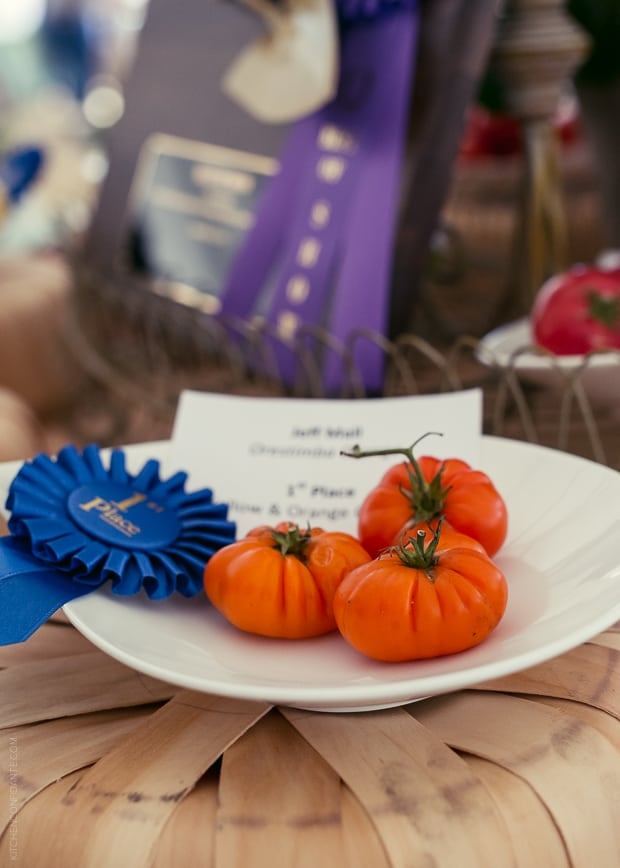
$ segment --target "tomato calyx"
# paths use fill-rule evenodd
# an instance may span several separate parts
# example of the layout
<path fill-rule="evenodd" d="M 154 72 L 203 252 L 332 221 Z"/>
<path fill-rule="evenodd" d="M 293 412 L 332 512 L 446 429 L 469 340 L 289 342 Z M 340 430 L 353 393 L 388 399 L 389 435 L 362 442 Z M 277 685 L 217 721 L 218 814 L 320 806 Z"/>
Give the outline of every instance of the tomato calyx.
<path fill-rule="evenodd" d="M 387 455 L 403 455 L 408 461 L 406 468 L 409 481 L 409 490 L 400 487 L 401 494 L 410 502 L 412 515 L 417 523 L 427 522 L 442 514 L 444 505 L 450 486 L 444 486 L 442 480 L 444 465 L 442 464 L 434 477 L 428 482 L 424 476 L 414 454 L 414 450 L 421 440 L 432 434 L 442 436 L 440 432 L 427 432 L 416 440 L 411 446 L 378 450 L 362 451 L 358 444 L 349 452 L 341 452 L 345 457 L 360 458 Z"/>
<path fill-rule="evenodd" d="M 589 288 L 586 293 L 586 297 L 588 308 L 588 312 L 591 318 L 609 328 L 613 328 L 618 326 L 620 318 L 620 309 L 617 298 L 603 295 L 595 288 Z"/>
<path fill-rule="evenodd" d="M 415 536 L 409 537 L 405 543 L 390 547 L 387 551 L 395 553 L 404 566 L 424 571 L 429 579 L 433 580 L 433 569 L 439 560 L 436 551 L 439 542 L 443 517 L 441 517 L 435 529 L 428 527 L 433 537 L 426 543 L 427 532 L 422 529 L 418 529 Z"/>
<path fill-rule="evenodd" d="M 305 551 L 308 544 L 312 538 L 311 528 L 303 529 L 293 523 L 289 523 L 285 530 L 270 527 L 269 532 L 273 539 L 273 548 L 279 551 L 283 557 L 289 555 L 296 556 L 303 564 L 305 561 Z"/>

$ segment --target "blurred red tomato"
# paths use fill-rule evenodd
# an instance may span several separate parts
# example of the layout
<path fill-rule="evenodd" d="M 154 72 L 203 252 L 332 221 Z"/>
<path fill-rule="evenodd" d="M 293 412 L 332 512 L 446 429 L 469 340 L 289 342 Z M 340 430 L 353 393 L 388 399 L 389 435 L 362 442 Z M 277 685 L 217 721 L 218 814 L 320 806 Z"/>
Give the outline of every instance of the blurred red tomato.
<path fill-rule="evenodd" d="M 473 106 L 468 112 L 465 128 L 459 149 L 459 156 L 466 161 L 497 157 L 508 157 L 522 154 L 523 149 L 523 136 L 520 124 L 517 118 L 507 113 L 492 112 L 480 106 Z M 564 146 L 570 146 L 581 138 L 581 127 L 577 103 L 574 98 L 568 96 L 560 99 L 553 121 L 558 140 Z"/>
<path fill-rule="evenodd" d="M 585 265 L 575 265 L 570 269 L 549 279 L 540 289 L 534 301 L 530 316 L 533 338 L 538 345 L 559 355 L 583 354 L 600 349 L 620 349 L 620 271 L 603 269 Z"/>
<path fill-rule="evenodd" d="M 472 160 L 483 158 L 514 155 L 520 153 L 522 148 L 521 133 L 518 121 L 513 117 L 508 115 L 491 113 L 479 107 L 474 107 L 469 112 L 464 134 L 460 146 L 460 155 L 463 159 Z"/>

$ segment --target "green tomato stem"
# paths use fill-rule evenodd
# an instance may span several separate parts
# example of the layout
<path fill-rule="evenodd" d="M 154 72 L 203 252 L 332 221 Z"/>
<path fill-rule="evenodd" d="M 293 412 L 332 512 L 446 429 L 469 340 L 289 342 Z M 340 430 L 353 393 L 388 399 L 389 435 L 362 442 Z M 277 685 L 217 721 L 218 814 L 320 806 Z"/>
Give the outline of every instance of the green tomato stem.
<path fill-rule="evenodd" d="M 589 288 L 586 293 L 589 315 L 596 321 L 611 329 L 617 328 L 620 317 L 620 309 L 617 298 L 604 296 L 594 288 Z"/>
<path fill-rule="evenodd" d="M 438 522 L 436 529 L 429 528 L 432 534 L 430 542 L 425 545 L 427 532 L 421 529 L 417 531 L 415 537 L 411 537 L 406 543 L 391 547 L 388 551 L 395 552 L 405 567 L 423 570 L 432 581 L 433 575 L 432 571 L 437 562 L 436 550 L 439 542 L 443 517 Z"/>
<path fill-rule="evenodd" d="M 305 550 L 307 545 L 311 539 L 311 532 L 309 527 L 307 530 L 302 530 L 298 525 L 290 524 L 286 532 L 279 531 L 274 528 L 269 529 L 274 541 L 273 548 L 279 550 L 283 557 L 290 555 L 297 557 L 300 561 L 305 562 Z"/>
<path fill-rule="evenodd" d="M 443 464 L 433 479 L 429 483 L 425 478 L 415 457 L 414 450 L 423 439 L 431 435 L 444 436 L 439 432 L 427 432 L 415 440 L 411 446 L 376 450 L 362 451 L 358 444 L 349 452 L 341 451 L 342 456 L 356 458 L 390 455 L 403 455 L 408 461 L 407 469 L 410 485 L 410 491 L 401 490 L 402 494 L 410 501 L 412 510 L 416 520 L 427 521 L 441 513 L 449 488 L 443 487 L 442 482 Z"/>

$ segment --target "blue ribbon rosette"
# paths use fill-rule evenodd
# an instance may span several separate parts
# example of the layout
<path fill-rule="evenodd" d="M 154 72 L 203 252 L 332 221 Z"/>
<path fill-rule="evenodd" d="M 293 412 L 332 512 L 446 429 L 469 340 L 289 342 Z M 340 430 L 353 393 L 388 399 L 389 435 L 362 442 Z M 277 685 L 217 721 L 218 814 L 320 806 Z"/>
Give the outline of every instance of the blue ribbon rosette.
<path fill-rule="evenodd" d="M 215 551 L 235 540 L 237 526 L 227 518 L 228 504 L 213 502 L 213 492 L 208 488 L 189 493 L 185 491 L 187 475 L 183 470 L 162 481 L 159 462 L 150 458 L 135 476 L 127 470 L 125 453 L 120 449 L 111 450 L 108 468 L 104 465 L 99 448 L 92 444 L 81 451 L 70 445 L 63 448 L 55 459 L 43 453 L 24 463 L 10 485 L 6 505 L 11 514 L 8 523 L 10 536 L 0 538 L 0 646 L 25 640 L 61 606 L 110 582 L 113 594 L 128 596 L 143 591 L 152 600 L 163 600 L 175 592 L 189 598 L 201 592 L 204 566 Z"/>

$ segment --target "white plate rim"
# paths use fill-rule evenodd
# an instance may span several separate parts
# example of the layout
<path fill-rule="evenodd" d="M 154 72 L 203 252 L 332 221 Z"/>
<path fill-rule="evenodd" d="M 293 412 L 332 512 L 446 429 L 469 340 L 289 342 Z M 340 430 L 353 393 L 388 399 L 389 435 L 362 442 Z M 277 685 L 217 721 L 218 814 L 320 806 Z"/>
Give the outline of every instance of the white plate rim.
<path fill-rule="evenodd" d="M 599 619 L 584 625 L 581 633 L 575 631 L 566 639 L 547 644 L 543 654 L 539 650 L 523 653 L 501 663 L 490 663 L 440 676 L 430 676 L 373 686 L 372 691 L 350 686 L 322 687 L 318 693 L 316 688 L 290 687 L 280 690 L 276 687 L 248 684 L 242 688 L 232 682 L 229 686 L 220 681 L 211 683 L 206 679 L 199 679 L 154 665 L 128 654 L 99 636 L 75 611 L 73 603 L 62 608 L 73 626 L 99 649 L 112 658 L 136 671 L 178 687 L 230 698 L 319 711 L 358 712 L 400 706 L 433 696 L 442 695 L 477 686 L 517 673 L 555 658 L 572 650 L 607 629 L 620 619 L 620 601 L 617 606 L 607 610 Z"/>
<path fill-rule="evenodd" d="M 476 357 L 485 365 L 505 368 L 512 364 L 518 369 L 544 371 L 573 371 L 582 368 L 611 368 L 620 365 L 620 351 L 612 350 L 594 351 L 586 355 L 557 355 L 535 347 L 529 331 L 529 320 L 524 317 L 491 330 L 481 338 L 475 350 Z"/>

